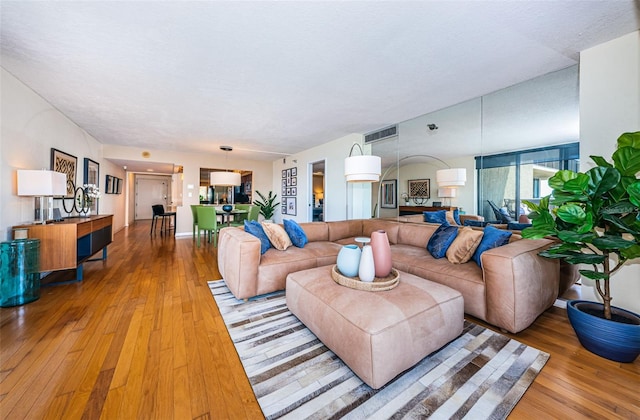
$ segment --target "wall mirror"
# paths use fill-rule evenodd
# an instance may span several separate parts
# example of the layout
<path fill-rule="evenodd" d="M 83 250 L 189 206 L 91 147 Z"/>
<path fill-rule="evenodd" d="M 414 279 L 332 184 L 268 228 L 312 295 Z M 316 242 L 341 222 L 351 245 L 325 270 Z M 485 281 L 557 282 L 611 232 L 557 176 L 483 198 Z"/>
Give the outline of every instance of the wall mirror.
<path fill-rule="evenodd" d="M 458 207 L 465 213 L 483 215 L 486 220 L 495 220 L 489 201 L 517 216 L 516 210 L 522 199 L 533 199 L 545 194 L 546 181 L 556 170 L 577 163 L 577 145 L 579 130 L 578 65 L 547 74 L 453 106 L 398 123 L 397 136 L 371 143 L 372 153 L 382 157 L 382 181 L 397 179 L 398 209 L 380 208 L 378 194 L 372 193 L 372 208 L 379 217 L 398 217 L 407 206 L 433 206 L 434 201 L 438 205 Z M 438 189 L 436 182 L 436 171 L 448 168 L 466 168 L 467 178 L 465 185 L 456 188 L 454 193 Z M 430 197 L 412 198 L 409 193 L 409 180 L 430 179 Z M 556 149 L 552 146 L 574 143 L 572 147 Z M 379 184 L 374 184 L 374 191 L 380 190 Z"/>

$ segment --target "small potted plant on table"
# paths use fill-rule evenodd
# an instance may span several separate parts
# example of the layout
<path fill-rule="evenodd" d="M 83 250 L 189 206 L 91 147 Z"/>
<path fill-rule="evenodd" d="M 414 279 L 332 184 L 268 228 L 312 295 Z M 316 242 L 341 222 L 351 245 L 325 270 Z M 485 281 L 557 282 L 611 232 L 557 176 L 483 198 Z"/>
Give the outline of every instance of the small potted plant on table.
<path fill-rule="evenodd" d="M 640 170 L 640 132 L 622 134 L 617 141 L 617 150 L 612 154 L 613 164 L 598 156 L 590 156 L 597 166 L 584 173 L 565 170 L 558 171 L 549 181 L 549 185 L 553 190 L 552 194 L 542 199 L 539 205 L 525 201 L 531 210 L 532 227 L 523 230 L 522 235 L 526 238 L 556 237 L 559 242 L 539 254 L 545 257 L 563 259 L 569 263 L 590 265 L 592 269 L 579 269 L 582 276 L 595 280 L 597 292 L 604 303 L 576 300 L 567 302 L 568 317 L 582 345 L 592 352 L 608 359 L 621 362 L 633 362 L 640 352 L 640 315 L 611 305 L 610 279 L 628 261 L 640 258 L 640 181 L 636 175 Z M 549 209 L 550 204 L 557 207 Z"/>

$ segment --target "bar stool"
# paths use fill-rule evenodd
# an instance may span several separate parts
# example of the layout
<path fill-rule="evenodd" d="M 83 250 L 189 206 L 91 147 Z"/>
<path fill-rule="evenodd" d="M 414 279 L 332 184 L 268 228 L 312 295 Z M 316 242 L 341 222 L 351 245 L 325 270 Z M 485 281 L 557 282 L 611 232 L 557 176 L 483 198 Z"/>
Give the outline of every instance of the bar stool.
<path fill-rule="evenodd" d="M 164 231 L 173 229 L 175 236 L 176 222 L 176 212 L 165 212 L 164 206 L 161 204 L 156 205 L 152 205 L 153 215 L 150 235 L 154 234 L 157 226 L 157 218 L 162 217 L 161 226 L 161 236 Z M 167 226 L 165 226 L 165 217 L 169 217 L 169 220 Z M 173 222 L 173 227 L 171 227 L 171 217 L 173 217 Z"/>

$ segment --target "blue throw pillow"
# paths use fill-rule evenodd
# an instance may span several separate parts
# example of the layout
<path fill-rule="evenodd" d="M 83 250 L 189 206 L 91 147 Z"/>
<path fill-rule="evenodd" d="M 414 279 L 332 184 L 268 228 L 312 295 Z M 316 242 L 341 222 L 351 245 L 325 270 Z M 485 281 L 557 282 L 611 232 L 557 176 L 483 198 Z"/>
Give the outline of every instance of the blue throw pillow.
<path fill-rule="evenodd" d="M 510 230 L 518 230 L 520 231 L 532 226 L 532 224 L 530 223 L 523 223 L 511 222 L 507 224 L 507 229 Z"/>
<path fill-rule="evenodd" d="M 441 210 L 437 211 L 429 212 L 427 211 L 423 212 L 424 220 L 424 222 L 443 224 L 449 225 L 446 218 L 446 210 Z"/>
<path fill-rule="evenodd" d="M 462 226 L 462 224 L 460 220 L 459 213 L 459 209 L 456 208 L 453 212 L 453 217 L 457 225 Z"/>
<path fill-rule="evenodd" d="M 261 245 L 261 254 L 264 254 L 271 246 L 271 244 L 261 225 L 257 221 L 253 220 L 249 222 L 250 221 L 244 220 L 244 227 L 245 231 L 260 239 Z"/>
<path fill-rule="evenodd" d="M 294 246 L 302 248 L 308 243 L 308 239 L 305 232 L 301 227 L 295 220 L 283 219 L 284 228 Z"/>
<path fill-rule="evenodd" d="M 492 226 L 487 226 L 484 230 L 483 238 L 482 239 L 472 258 L 476 262 L 478 266 L 482 267 L 481 258 L 482 253 L 493 248 L 507 244 L 513 232 L 506 230 L 498 229 Z"/>
<path fill-rule="evenodd" d="M 433 257 L 437 259 L 445 257 L 447 250 L 458 234 L 458 228 L 447 224 L 442 224 L 433 234 L 430 238 L 427 245 L 427 249 Z"/>

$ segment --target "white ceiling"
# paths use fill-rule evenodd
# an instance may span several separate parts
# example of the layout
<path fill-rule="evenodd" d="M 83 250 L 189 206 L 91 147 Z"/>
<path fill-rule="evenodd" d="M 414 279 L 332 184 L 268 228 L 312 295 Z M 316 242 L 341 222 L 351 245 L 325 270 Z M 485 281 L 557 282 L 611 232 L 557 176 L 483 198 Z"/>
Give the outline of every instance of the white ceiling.
<path fill-rule="evenodd" d="M 103 143 L 158 149 L 200 152 L 222 155 L 219 145 L 232 145 L 236 158 L 274 160 L 285 154 L 292 154 L 354 132 L 364 133 L 454 104 L 578 63 L 580 51 L 639 29 L 640 9 L 638 1 L 556 1 L 290 2 L 114 2 L 46 2 L 1 1 L 1 65 Z"/>

